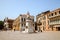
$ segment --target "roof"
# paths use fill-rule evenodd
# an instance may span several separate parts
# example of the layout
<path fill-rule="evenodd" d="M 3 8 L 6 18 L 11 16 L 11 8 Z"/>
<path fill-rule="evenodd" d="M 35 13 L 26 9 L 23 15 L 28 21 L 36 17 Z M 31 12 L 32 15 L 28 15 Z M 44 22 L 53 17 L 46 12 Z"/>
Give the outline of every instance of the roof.
<path fill-rule="evenodd" d="M 49 10 L 44 12 L 43 12 L 37 15 L 38 16 L 42 15 L 40 14 L 45 14 L 51 11 Z"/>

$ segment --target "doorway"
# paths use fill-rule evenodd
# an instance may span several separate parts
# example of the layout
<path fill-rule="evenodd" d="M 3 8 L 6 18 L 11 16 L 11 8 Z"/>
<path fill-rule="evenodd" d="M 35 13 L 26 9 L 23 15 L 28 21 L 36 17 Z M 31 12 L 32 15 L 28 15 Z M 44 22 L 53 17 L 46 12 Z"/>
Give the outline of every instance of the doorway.
<path fill-rule="evenodd" d="M 60 31 L 60 27 L 57 27 L 58 31 Z"/>

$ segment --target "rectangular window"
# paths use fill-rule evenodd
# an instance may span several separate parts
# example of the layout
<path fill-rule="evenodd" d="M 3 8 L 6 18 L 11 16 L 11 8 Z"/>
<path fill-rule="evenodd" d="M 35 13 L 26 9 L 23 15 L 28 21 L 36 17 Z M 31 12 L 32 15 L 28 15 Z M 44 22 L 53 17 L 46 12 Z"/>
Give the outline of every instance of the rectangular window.
<path fill-rule="evenodd" d="M 60 10 L 59 13 L 60 15 Z"/>
<path fill-rule="evenodd" d="M 53 16 L 53 12 L 51 15 Z"/>
<path fill-rule="evenodd" d="M 33 21 L 34 23 L 34 18 Z"/>
<path fill-rule="evenodd" d="M 26 21 L 25 17 L 24 20 L 25 21 Z"/>
<path fill-rule="evenodd" d="M 55 14 L 56 15 L 57 15 L 56 11 Z"/>
<path fill-rule="evenodd" d="M 22 23 L 23 22 L 23 18 L 21 18 Z"/>
<path fill-rule="evenodd" d="M 22 26 L 23 28 L 23 23 Z"/>

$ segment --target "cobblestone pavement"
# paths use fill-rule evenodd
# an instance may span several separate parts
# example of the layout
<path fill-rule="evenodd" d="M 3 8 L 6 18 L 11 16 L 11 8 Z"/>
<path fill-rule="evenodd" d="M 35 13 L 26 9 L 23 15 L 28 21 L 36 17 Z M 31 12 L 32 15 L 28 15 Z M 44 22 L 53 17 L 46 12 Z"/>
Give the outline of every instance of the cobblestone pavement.
<path fill-rule="evenodd" d="M 55 31 L 53 32 L 54 31 L 45 32 L 33 33 L 32 34 L 22 33 L 18 31 L 13 32 L 9 31 L 1 31 L 0 34 L 0 40 L 60 40 L 60 31 Z"/>

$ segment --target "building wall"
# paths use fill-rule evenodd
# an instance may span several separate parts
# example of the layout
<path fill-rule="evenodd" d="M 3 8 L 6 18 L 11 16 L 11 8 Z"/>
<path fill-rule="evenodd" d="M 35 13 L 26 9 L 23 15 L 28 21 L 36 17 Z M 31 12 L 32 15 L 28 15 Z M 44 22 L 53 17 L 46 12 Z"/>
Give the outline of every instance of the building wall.
<path fill-rule="evenodd" d="M 55 9 L 57 10 L 53 10 L 49 15 L 49 22 L 50 20 L 49 25 L 53 27 L 53 29 L 52 27 L 53 31 L 59 30 L 57 29 L 58 25 L 60 25 L 60 9 Z M 54 27 L 55 25 L 56 27 Z M 56 26 L 56 25 L 57 25 L 57 26 Z"/>
<path fill-rule="evenodd" d="M 39 25 L 38 25 L 42 31 L 53 31 L 51 30 L 55 31 L 58 30 L 57 27 L 58 26 L 54 27 L 56 25 L 60 25 L 60 8 L 57 9 L 52 11 L 41 12 L 43 13 L 37 15 L 36 17 L 36 21 L 39 23 L 40 22 L 43 24 Z"/>
<path fill-rule="evenodd" d="M 48 31 L 48 25 L 49 27 L 48 22 L 48 18 L 47 14 L 51 12 L 47 11 L 42 13 L 38 16 L 37 14 L 37 22 L 39 23 L 40 21 L 41 25 L 37 25 L 41 28 L 39 29 L 43 31 Z"/>
<path fill-rule="evenodd" d="M 14 20 L 13 19 L 5 18 L 4 21 L 4 28 L 11 30 L 13 29 L 13 25 L 12 27 L 13 23 Z"/>
<path fill-rule="evenodd" d="M 17 30 L 24 31 L 26 26 L 26 20 L 28 17 L 32 19 L 33 23 L 34 21 L 34 16 L 32 16 L 28 13 L 26 14 L 22 14 L 17 17 L 14 21 L 13 26 L 14 28 L 13 29 Z"/>
<path fill-rule="evenodd" d="M 13 25 L 13 31 L 15 29 L 16 30 L 20 30 L 20 17 L 18 17 L 14 20 Z"/>

